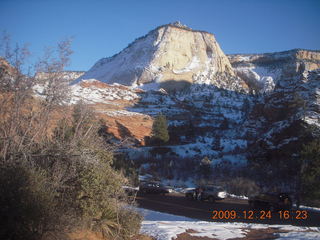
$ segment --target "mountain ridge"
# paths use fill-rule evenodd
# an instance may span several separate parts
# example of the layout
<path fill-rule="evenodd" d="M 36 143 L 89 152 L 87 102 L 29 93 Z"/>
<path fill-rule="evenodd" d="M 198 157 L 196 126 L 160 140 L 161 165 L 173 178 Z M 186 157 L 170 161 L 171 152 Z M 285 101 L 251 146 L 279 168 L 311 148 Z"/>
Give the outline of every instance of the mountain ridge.
<path fill-rule="evenodd" d="M 281 51 L 268 52 L 256 53 L 230 53 L 226 54 L 227 56 L 238 55 L 248 56 L 249 55 L 263 55 L 267 54 L 284 53 L 294 52 L 303 51 L 316 52 L 320 52 L 320 50 L 314 49 L 295 48 L 292 48 L 294 49 L 290 49 Z"/>
<path fill-rule="evenodd" d="M 206 31 L 200 30 L 195 30 L 186 26 L 186 25 L 181 24 L 179 21 L 176 21 L 176 22 L 165 24 L 159 26 L 151 30 L 146 34 L 133 40 L 132 42 L 128 44 L 129 45 L 117 53 L 109 57 L 103 57 L 106 58 L 113 58 L 136 42 L 136 41 L 144 38 L 151 33 L 155 32 L 156 31 L 161 28 L 164 28 L 169 26 L 171 27 L 180 29 L 193 32 L 201 32 L 210 34 L 214 35 L 215 34 Z"/>

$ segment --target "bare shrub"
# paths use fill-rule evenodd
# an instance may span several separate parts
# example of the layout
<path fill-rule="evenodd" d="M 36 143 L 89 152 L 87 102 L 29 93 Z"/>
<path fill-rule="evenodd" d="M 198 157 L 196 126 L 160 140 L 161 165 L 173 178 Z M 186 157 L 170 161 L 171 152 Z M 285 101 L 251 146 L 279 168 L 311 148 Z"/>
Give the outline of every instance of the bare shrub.
<path fill-rule="evenodd" d="M 81 228 L 92 230 L 120 239 L 125 239 L 133 232 L 121 217 L 120 203 L 125 197 L 121 186 L 126 180 L 122 175 L 111 167 L 113 159 L 112 149 L 99 134 L 100 125 L 93 112 L 87 105 L 80 103 L 73 107 L 66 106 L 68 90 L 60 74 L 68 62 L 70 53 L 70 41 L 64 41 L 58 45 L 56 52 L 52 55 L 48 51 L 37 66 L 36 70 L 49 73 L 42 83 L 35 77 L 23 72 L 23 63 L 25 58 L 24 49 L 17 47 L 10 56 L 10 45 L 6 45 L 8 60 L 1 59 L 0 66 L 0 178 L 0 206 L 1 216 L 0 239 L 41 239 L 44 235 L 58 236 L 61 240 L 62 233 Z M 43 90 L 36 98 L 33 89 L 40 85 Z M 138 227 L 138 223 L 131 226 Z"/>
<path fill-rule="evenodd" d="M 258 193 L 260 189 L 255 182 L 249 179 L 241 177 L 237 177 L 239 178 L 235 178 L 228 182 L 226 184 L 227 191 L 232 194 L 238 195 L 241 196 L 250 196 Z"/>

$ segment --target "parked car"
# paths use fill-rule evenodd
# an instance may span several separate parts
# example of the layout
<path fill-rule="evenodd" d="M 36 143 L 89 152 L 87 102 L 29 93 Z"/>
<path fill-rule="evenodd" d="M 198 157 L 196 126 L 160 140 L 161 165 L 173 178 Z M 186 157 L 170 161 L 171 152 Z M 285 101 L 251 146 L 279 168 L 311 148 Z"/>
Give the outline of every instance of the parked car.
<path fill-rule="evenodd" d="M 217 200 L 224 200 L 222 199 L 226 198 L 227 194 L 223 188 L 219 186 L 207 186 L 203 187 L 198 187 L 194 189 L 190 189 L 185 192 L 185 196 L 188 198 L 202 200 L 207 200 L 211 202 L 213 202 Z"/>
<path fill-rule="evenodd" d="M 260 209 L 267 209 L 272 211 L 281 210 L 290 210 L 292 207 L 292 200 L 289 194 L 290 193 L 261 193 L 257 195 L 252 197 L 248 200 L 250 206 L 255 209 L 257 208 Z"/>
<path fill-rule="evenodd" d="M 184 191 L 185 195 L 186 198 L 193 199 L 195 198 L 195 189 L 197 188 L 188 188 L 188 189 Z"/>
<path fill-rule="evenodd" d="M 139 189 L 140 192 L 145 193 L 163 194 L 166 194 L 172 191 L 172 189 L 161 184 L 162 183 L 156 182 L 144 182 L 140 184 Z"/>
<path fill-rule="evenodd" d="M 227 194 L 225 190 L 222 187 L 218 186 L 208 186 L 204 188 L 202 193 L 201 194 L 201 199 L 204 200 L 209 200 L 210 202 L 214 202 L 216 200 L 222 200 L 226 198 Z"/>

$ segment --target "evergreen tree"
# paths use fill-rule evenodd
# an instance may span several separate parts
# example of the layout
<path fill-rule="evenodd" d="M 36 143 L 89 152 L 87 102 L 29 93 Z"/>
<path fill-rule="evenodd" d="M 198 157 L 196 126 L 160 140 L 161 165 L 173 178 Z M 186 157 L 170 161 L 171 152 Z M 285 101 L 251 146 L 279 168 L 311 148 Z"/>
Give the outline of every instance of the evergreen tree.
<path fill-rule="evenodd" d="M 220 127 L 222 130 L 226 130 L 229 129 L 229 123 L 227 118 L 224 118 L 220 126 Z"/>
<path fill-rule="evenodd" d="M 320 139 L 312 141 L 308 144 L 303 146 L 303 149 L 301 153 L 301 177 L 302 189 L 302 193 L 306 198 L 313 199 L 319 199 L 320 197 L 320 185 L 319 187 L 320 179 Z"/>
<path fill-rule="evenodd" d="M 245 114 L 248 114 L 250 110 L 250 103 L 247 97 L 243 102 L 242 109 Z"/>
<path fill-rule="evenodd" d="M 168 126 L 167 124 L 166 117 L 162 114 L 160 113 L 155 119 L 153 123 L 152 130 L 152 141 L 157 144 L 163 144 L 168 142 L 169 140 Z"/>
<path fill-rule="evenodd" d="M 193 123 L 192 124 L 192 120 L 189 120 L 189 122 L 187 126 L 186 135 L 187 138 L 189 139 L 193 139 L 195 136 L 195 127 Z"/>
<path fill-rule="evenodd" d="M 212 144 L 212 150 L 219 151 L 219 152 L 223 150 L 223 147 L 222 147 L 220 142 L 221 138 L 220 136 L 216 136 L 213 141 Z"/>

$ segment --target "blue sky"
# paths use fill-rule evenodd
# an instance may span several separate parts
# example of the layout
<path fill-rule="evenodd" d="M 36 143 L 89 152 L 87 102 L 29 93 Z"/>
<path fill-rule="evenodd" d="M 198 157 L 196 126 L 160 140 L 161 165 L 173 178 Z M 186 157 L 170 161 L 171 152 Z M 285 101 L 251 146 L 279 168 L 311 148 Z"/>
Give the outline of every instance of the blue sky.
<path fill-rule="evenodd" d="M 72 47 L 74 52 L 69 70 L 87 70 L 100 58 L 110 56 L 120 51 L 135 39 L 143 35 L 158 26 L 178 20 L 194 29 L 207 31 L 214 34 L 225 53 L 257 53 L 279 51 L 297 48 L 320 49 L 320 0 L 228 0 L 222 1 L 204 0 L 122 0 L 0 0 L 0 31 L 6 31 L 11 35 L 13 42 L 28 43 L 33 54 L 33 60 L 40 56 L 45 46 L 53 46 L 59 41 L 71 35 L 74 39 Z"/>

